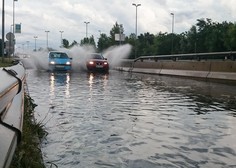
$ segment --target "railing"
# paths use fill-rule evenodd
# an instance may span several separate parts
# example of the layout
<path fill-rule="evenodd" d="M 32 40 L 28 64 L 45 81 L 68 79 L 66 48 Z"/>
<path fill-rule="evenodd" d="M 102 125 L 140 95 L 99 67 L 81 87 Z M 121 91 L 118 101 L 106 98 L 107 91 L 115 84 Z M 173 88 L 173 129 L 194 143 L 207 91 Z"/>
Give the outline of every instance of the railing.
<path fill-rule="evenodd" d="M 152 74 L 158 75 L 177 76 L 195 78 L 200 78 L 206 80 L 210 80 L 224 82 L 228 83 L 229 82 L 236 83 L 236 50 L 231 52 L 226 52 L 204 53 L 183 54 L 171 55 L 145 56 L 137 57 L 139 58 L 132 60 L 125 59 L 121 61 L 120 65 L 115 68 L 117 70 L 130 72 Z"/>
<path fill-rule="evenodd" d="M 135 59 L 134 58 L 134 62 L 138 61 L 151 60 L 157 61 L 162 60 L 171 60 L 175 61 L 180 60 L 198 60 L 196 61 L 205 60 L 212 60 L 210 59 L 219 60 L 225 60 L 229 59 L 234 60 L 236 59 L 236 51 L 230 51 L 228 52 L 218 52 L 204 53 L 200 53 L 182 54 L 165 55 L 149 56 L 141 56 Z"/>
<path fill-rule="evenodd" d="M 21 135 L 23 123 L 24 103 L 24 90 L 25 74 L 25 70 L 21 63 L 13 66 L 4 68 L 0 68 L 0 125 L 0 168 L 6 168 L 10 166 L 16 148 L 21 139 Z"/>

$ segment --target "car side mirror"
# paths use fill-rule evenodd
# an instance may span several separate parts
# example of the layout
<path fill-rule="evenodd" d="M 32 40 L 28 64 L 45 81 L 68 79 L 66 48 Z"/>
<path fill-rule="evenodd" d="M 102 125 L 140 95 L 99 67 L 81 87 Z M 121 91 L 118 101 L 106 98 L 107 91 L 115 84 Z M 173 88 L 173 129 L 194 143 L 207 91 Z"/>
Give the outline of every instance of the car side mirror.
<path fill-rule="evenodd" d="M 73 58 L 70 58 L 71 61 Z"/>
<path fill-rule="evenodd" d="M 107 58 L 104 59 L 107 60 Z"/>

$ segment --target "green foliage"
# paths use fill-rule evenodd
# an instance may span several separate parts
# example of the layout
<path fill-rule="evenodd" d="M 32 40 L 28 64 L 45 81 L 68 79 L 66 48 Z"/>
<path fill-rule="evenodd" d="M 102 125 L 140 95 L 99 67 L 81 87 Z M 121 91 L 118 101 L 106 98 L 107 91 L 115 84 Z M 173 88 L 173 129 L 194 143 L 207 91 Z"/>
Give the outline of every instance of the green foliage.
<path fill-rule="evenodd" d="M 63 39 L 62 42 L 62 47 L 67 48 L 69 47 L 69 41 L 65 39 Z"/>
<path fill-rule="evenodd" d="M 82 42 L 80 44 L 81 46 L 86 45 L 90 45 L 95 47 L 96 46 L 94 38 L 94 36 L 92 36 L 88 38 L 87 37 L 80 41 Z"/>
<path fill-rule="evenodd" d="M 27 95 L 25 95 L 24 104 L 24 121 L 23 126 L 22 139 L 19 145 L 18 146 L 16 151 L 11 165 L 10 168 L 23 168 L 27 167 L 38 168 L 45 168 L 45 166 L 43 163 L 40 146 L 40 142 L 39 140 L 46 136 L 47 132 L 43 129 L 44 125 L 41 122 L 37 123 L 34 120 L 34 115 L 33 117 L 34 108 L 38 105 L 36 105 L 31 97 Z"/>
<path fill-rule="evenodd" d="M 13 65 L 13 61 L 12 58 L 1 58 L 0 56 L 0 67 L 5 67 L 12 66 Z"/>
<path fill-rule="evenodd" d="M 97 48 L 98 46 L 98 51 L 101 52 L 105 49 L 109 48 L 111 46 L 110 39 L 106 34 L 101 34 L 99 40 L 98 38 Z"/>
<path fill-rule="evenodd" d="M 179 34 L 165 33 L 161 32 L 155 35 L 148 32 L 138 35 L 136 40 L 134 32 L 130 35 L 125 37 L 125 43 L 132 44 L 130 45 L 135 46 L 135 43 L 137 44 L 137 56 L 160 55 L 174 54 L 189 53 L 217 52 L 230 51 L 236 50 L 236 23 L 226 22 L 219 23 L 215 22 L 208 18 L 204 19 L 197 19 L 197 23 L 190 28 L 190 30 Z M 115 40 L 115 34 L 124 33 L 124 27 L 116 22 L 113 26 L 110 31 L 110 35 L 103 34 L 102 33 L 98 39 L 97 46 L 98 51 L 101 52 L 111 46 L 117 45 L 120 43 Z M 85 38 L 81 41 L 80 45 L 91 45 L 96 46 L 93 36 L 89 38 Z M 133 47 L 129 58 L 135 58 L 135 48 Z M 64 47 L 71 46 L 75 45 L 74 41 L 70 46 L 68 41 L 63 41 Z"/>

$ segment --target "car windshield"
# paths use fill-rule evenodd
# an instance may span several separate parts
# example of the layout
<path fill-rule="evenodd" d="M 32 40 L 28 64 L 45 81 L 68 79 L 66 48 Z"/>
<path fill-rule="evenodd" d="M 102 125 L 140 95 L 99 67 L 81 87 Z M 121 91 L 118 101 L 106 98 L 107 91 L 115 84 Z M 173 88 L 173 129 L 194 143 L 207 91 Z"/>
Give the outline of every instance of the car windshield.
<path fill-rule="evenodd" d="M 104 59 L 102 55 L 98 54 L 91 54 L 90 57 L 92 59 Z"/>
<path fill-rule="evenodd" d="M 50 58 L 68 58 L 68 55 L 66 53 L 52 52 L 54 53 L 50 53 Z"/>

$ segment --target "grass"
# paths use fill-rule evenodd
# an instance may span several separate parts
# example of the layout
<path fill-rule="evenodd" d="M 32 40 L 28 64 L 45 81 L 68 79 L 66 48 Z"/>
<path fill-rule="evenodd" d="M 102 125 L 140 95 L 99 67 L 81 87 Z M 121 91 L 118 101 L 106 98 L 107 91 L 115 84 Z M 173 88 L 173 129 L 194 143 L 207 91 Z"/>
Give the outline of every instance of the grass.
<path fill-rule="evenodd" d="M 11 163 L 10 168 L 43 168 L 47 167 L 44 164 L 40 147 L 41 140 L 45 137 L 46 137 L 48 133 L 44 130 L 44 125 L 41 121 L 37 123 L 34 119 L 34 110 L 37 105 L 35 104 L 33 99 L 28 95 L 25 92 L 24 99 L 24 107 L 23 126 L 22 135 L 20 144 L 18 145 L 14 155 Z M 0 67 L 8 67 L 14 65 L 12 59 L 8 58 L 4 58 L 4 61 L 0 56 Z M 51 165 L 49 166 L 51 167 L 57 167 L 57 165 L 53 163 L 46 163 Z"/>
<path fill-rule="evenodd" d="M 25 95 L 24 104 L 24 119 L 23 126 L 22 139 L 20 143 L 17 148 L 11 164 L 10 168 L 39 168 L 45 168 L 42 157 L 42 153 L 40 147 L 40 140 L 42 140 L 47 134 L 47 133 L 44 129 L 44 125 L 41 123 L 37 123 L 35 122 L 33 113 L 36 106 L 37 106 L 29 95 Z"/>
<path fill-rule="evenodd" d="M 5 67 L 12 66 L 13 65 L 12 60 L 11 58 L 4 58 L 3 60 L 1 56 L 0 58 L 0 67 Z"/>

